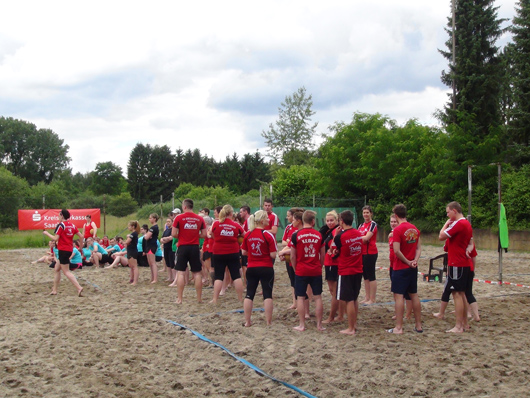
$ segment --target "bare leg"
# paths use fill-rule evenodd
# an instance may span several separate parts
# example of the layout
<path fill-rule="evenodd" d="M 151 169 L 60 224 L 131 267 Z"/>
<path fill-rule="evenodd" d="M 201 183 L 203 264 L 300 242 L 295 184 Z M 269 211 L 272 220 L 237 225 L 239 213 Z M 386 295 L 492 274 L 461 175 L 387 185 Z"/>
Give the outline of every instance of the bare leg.
<path fill-rule="evenodd" d="M 138 281 L 139 273 L 139 272 L 136 259 L 134 259 L 132 258 L 127 261 L 129 262 L 131 281 L 131 285 L 136 285 Z"/>
<path fill-rule="evenodd" d="M 187 272 L 187 270 L 185 271 L 177 271 L 177 276 L 176 280 L 177 284 L 177 298 L 176 302 L 177 304 L 181 304 L 183 300 L 183 293 L 185 285 L 185 276 Z"/>
<path fill-rule="evenodd" d="M 244 302 L 244 308 L 245 322 L 244 327 L 248 327 L 252 326 L 251 319 L 252 310 L 253 306 L 253 301 L 245 297 Z"/>
<path fill-rule="evenodd" d="M 56 295 L 58 290 L 58 287 L 60 283 L 61 277 L 61 266 L 57 259 L 54 269 L 54 280 L 52 290 L 50 294 L 51 295 Z"/>
<path fill-rule="evenodd" d="M 412 300 L 405 300 L 406 304 L 405 306 L 406 310 L 405 315 L 405 319 L 411 319 L 412 314 L 413 310 L 413 305 Z"/>
<path fill-rule="evenodd" d="M 323 306 L 322 297 L 321 295 L 316 295 L 312 297 L 314 297 L 315 305 L 315 312 L 317 324 L 317 330 L 322 331 L 326 329 L 322 326 L 323 310 Z"/>
<path fill-rule="evenodd" d="M 202 303 L 202 277 L 201 272 L 194 272 L 196 273 L 192 273 L 192 274 L 194 278 L 195 286 L 197 297 L 197 301 L 198 303 Z"/>
<path fill-rule="evenodd" d="M 158 282 L 158 266 L 156 262 L 156 258 L 155 254 L 151 253 L 147 253 L 147 258 L 149 265 L 151 273 L 151 283 L 153 284 Z"/>
<path fill-rule="evenodd" d="M 405 300 L 403 295 L 394 293 L 395 304 L 396 322 L 396 326 L 392 329 L 392 333 L 397 334 L 402 334 L 403 332 L 403 320 Z"/>
<path fill-rule="evenodd" d="M 423 330 L 422 328 L 421 315 L 421 303 L 417 294 L 410 294 L 413 312 L 414 312 L 415 322 L 415 330 L 419 332 Z"/>
<path fill-rule="evenodd" d="M 346 302 L 346 311 L 348 319 L 348 329 L 342 330 L 339 332 L 343 334 L 354 335 L 355 335 L 356 332 L 357 312 L 356 308 L 358 308 L 358 305 L 356 305 L 357 300 L 355 301 L 350 301 Z"/>
<path fill-rule="evenodd" d="M 240 302 L 243 301 L 243 290 L 244 292 L 243 282 L 241 278 L 239 278 L 233 281 L 235 290 L 236 290 L 237 295 Z"/>
<path fill-rule="evenodd" d="M 273 307 L 273 300 L 271 299 L 266 299 L 264 300 L 265 316 L 266 322 L 269 327 L 272 323 Z"/>
<path fill-rule="evenodd" d="M 442 319 L 444 318 L 445 312 L 448 305 L 448 302 L 441 301 L 439 313 L 433 313 L 432 315 L 437 318 Z"/>
<path fill-rule="evenodd" d="M 336 320 L 336 317 L 339 305 L 336 296 L 337 285 L 337 281 L 328 281 L 328 286 L 331 296 L 331 307 L 329 316 L 327 320 L 323 321 L 324 324 L 329 323 L 330 323 Z"/>
<path fill-rule="evenodd" d="M 82 296 L 82 293 L 83 289 L 78 282 L 74 275 L 70 272 L 69 268 L 69 264 L 61 264 L 61 269 L 64 274 L 68 280 L 72 283 L 77 290 L 78 296 Z"/>
<path fill-rule="evenodd" d="M 456 321 L 455 327 L 447 331 L 448 332 L 456 333 L 460 333 L 464 332 L 464 317 L 466 316 L 465 309 L 464 300 L 465 302 L 465 296 L 464 292 L 453 292 L 453 298 L 455 307 L 455 311 Z"/>
<path fill-rule="evenodd" d="M 370 300 L 370 282 L 366 279 L 364 279 L 365 295 L 365 299 L 361 301 L 361 304 L 365 304 L 369 302 Z"/>
<path fill-rule="evenodd" d="M 376 279 L 372 281 L 369 282 L 370 289 L 369 287 L 370 293 L 370 300 L 365 304 L 372 304 L 376 302 L 377 283 Z"/>
<path fill-rule="evenodd" d="M 472 315 L 474 321 L 478 322 L 480 321 L 480 317 L 479 313 L 478 304 L 479 303 L 475 302 L 469 305 Z"/>
<path fill-rule="evenodd" d="M 299 326 L 292 328 L 295 330 L 300 332 L 305 331 L 305 301 L 307 301 L 304 296 L 297 298 L 297 309 L 299 317 Z"/>
<path fill-rule="evenodd" d="M 223 282 L 222 280 L 214 280 L 213 298 L 210 303 L 217 304 L 218 299 L 221 291 L 222 290 Z"/>

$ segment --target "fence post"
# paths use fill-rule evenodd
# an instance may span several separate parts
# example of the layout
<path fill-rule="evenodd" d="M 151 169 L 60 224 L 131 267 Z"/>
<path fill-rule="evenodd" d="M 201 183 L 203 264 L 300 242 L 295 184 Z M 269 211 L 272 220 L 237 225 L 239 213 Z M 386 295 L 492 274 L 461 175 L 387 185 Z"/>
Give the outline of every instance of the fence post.
<path fill-rule="evenodd" d="M 104 194 L 103 197 L 103 207 L 104 225 L 104 235 L 106 235 L 106 194 Z"/>

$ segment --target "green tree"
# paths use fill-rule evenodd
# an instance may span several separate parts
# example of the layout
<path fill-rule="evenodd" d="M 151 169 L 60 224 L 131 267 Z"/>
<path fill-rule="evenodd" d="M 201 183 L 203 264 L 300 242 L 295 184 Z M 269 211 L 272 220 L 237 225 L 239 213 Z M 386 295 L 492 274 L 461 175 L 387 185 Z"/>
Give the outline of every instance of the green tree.
<path fill-rule="evenodd" d="M 26 207 L 33 209 L 39 209 L 44 207 L 48 209 L 59 209 L 64 208 L 68 200 L 66 192 L 61 183 L 54 182 L 47 184 L 40 182 L 39 183 L 29 188 L 28 192 L 28 196 L 26 200 Z"/>
<path fill-rule="evenodd" d="M 16 176 L 26 179 L 31 186 L 41 182 L 50 183 L 53 179 L 55 174 L 66 168 L 70 160 L 67 154 L 69 147 L 50 129 L 37 129 L 34 124 L 24 121 L 11 118 L 0 117 L 0 146 L 2 150 L 0 157 L 2 164 Z"/>
<path fill-rule="evenodd" d="M 528 60 L 530 57 L 530 0 L 519 0 L 516 6 L 516 14 L 513 19 L 511 29 L 513 42 L 507 46 L 507 51 L 509 55 L 510 77 L 509 85 L 513 93 L 513 102 L 512 106 L 508 108 L 508 129 L 509 143 L 513 145 L 510 156 L 510 160 L 512 164 L 519 166 L 530 161 L 530 66 Z"/>
<path fill-rule="evenodd" d="M 131 152 L 128 164 L 128 187 L 131 195 L 139 204 L 144 204 L 148 202 L 158 202 L 161 196 L 166 199 L 177 185 L 175 181 L 175 157 L 171 152 L 168 146 L 156 146 L 152 147 L 148 144 L 146 145 L 138 143 Z"/>
<path fill-rule="evenodd" d="M 27 199 L 29 188 L 28 183 L 23 179 L 14 175 L 4 167 L 0 167 L 0 185 L 2 188 L 0 191 L 0 228 L 13 228 L 17 226 L 18 214 L 18 210 L 23 208 L 26 197 Z"/>
<path fill-rule="evenodd" d="M 476 128 L 472 133 L 473 138 L 480 139 L 488 135 L 491 127 L 501 126 L 500 97 L 500 91 L 502 71 L 501 64 L 499 60 L 499 48 L 495 44 L 503 32 L 501 25 L 505 20 L 498 18 L 497 12 L 498 8 L 493 6 L 495 0 L 455 0 L 456 4 L 455 19 L 455 64 L 453 60 L 452 17 L 448 18 L 448 28 L 445 28 L 450 37 L 446 43 L 447 49 L 439 51 L 449 62 L 449 70 L 442 72 L 441 81 L 450 87 L 455 83 L 455 97 L 451 92 L 450 99 L 443 110 L 439 110 L 437 114 L 441 121 L 446 125 L 458 123 L 470 116 L 474 118 Z M 453 99 L 456 107 L 453 110 Z"/>
<path fill-rule="evenodd" d="M 272 182 L 274 190 L 275 203 L 280 206 L 283 205 L 289 205 L 295 203 L 301 206 L 310 206 L 312 203 L 312 196 L 314 192 L 312 188 L 317 173 L 317 169 L 311 166 L 305 165 L 297 165 L 287 168 L 278 169 Z"/>
<path fill-rule="evenodd" d="M 138 205 L 137 203 L 128 192 L 122 192 L 121 194 L 114 196 L 108 197 L 108 205 L 107 207 L 108 213 L 117 217 L 124 217 L 133 213 L 138 210 Z"/>
<path fill-rule="evenodd" d="M 95 169 L 91 174 L 91 180 L 90 189 L 94 194 L 99 195 L 105 194 L 112 195 L 118 195 L 126 190 L 127 184 L 125 179 L 123 176 L 121 167 L 109 161 L 107 162 L 103 162 L 97 163 Z"/>
<path fill-rule="evenodd" d="M 294 165 L 307 163 L 311 157 L 310 155 L 314 149 L 314 145 L 313 140 L 318 122 L 311 124 L 311 118 L 315 113 L 312 109 L 313 102 L 312 95 L 307 95 L 305 87 L 301 87 L 290 96 L 287 96 L 279 109 L 279 119 L 273 124 L 271 123 L 268 130 L 262 132 L 262 136 L 265 138 L 268 149 L 268 155 L 276 162 L 281 165 L 288 167 Z"/>

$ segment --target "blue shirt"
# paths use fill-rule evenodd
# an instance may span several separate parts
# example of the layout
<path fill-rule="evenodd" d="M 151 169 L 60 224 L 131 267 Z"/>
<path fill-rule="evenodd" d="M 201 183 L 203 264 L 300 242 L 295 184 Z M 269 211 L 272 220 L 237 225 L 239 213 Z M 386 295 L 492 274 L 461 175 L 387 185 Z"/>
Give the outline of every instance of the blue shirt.
<path fill-rule="evenodd" d="M 78 249 L 74 247 L 73 250 L 73 256 L 70 260 L 70 263 L 73 264 L 81 264 L 82 262 L 82 258 L 80 253 Z"/>

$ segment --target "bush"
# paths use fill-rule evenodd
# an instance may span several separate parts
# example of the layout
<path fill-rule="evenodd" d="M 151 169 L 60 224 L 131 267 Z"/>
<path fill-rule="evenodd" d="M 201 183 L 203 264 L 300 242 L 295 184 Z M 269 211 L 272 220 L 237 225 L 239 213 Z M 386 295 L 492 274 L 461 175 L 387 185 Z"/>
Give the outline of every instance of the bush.
<path fill-rule="evenodd" d="M 119 195 L 115 196 L 108 197 L 107 213 L 113 215 L 117 217 L 124 217 L 133 213 L 138 209 L 138 204 L 132 197 L 129 192 L 124 192 Z"/>

